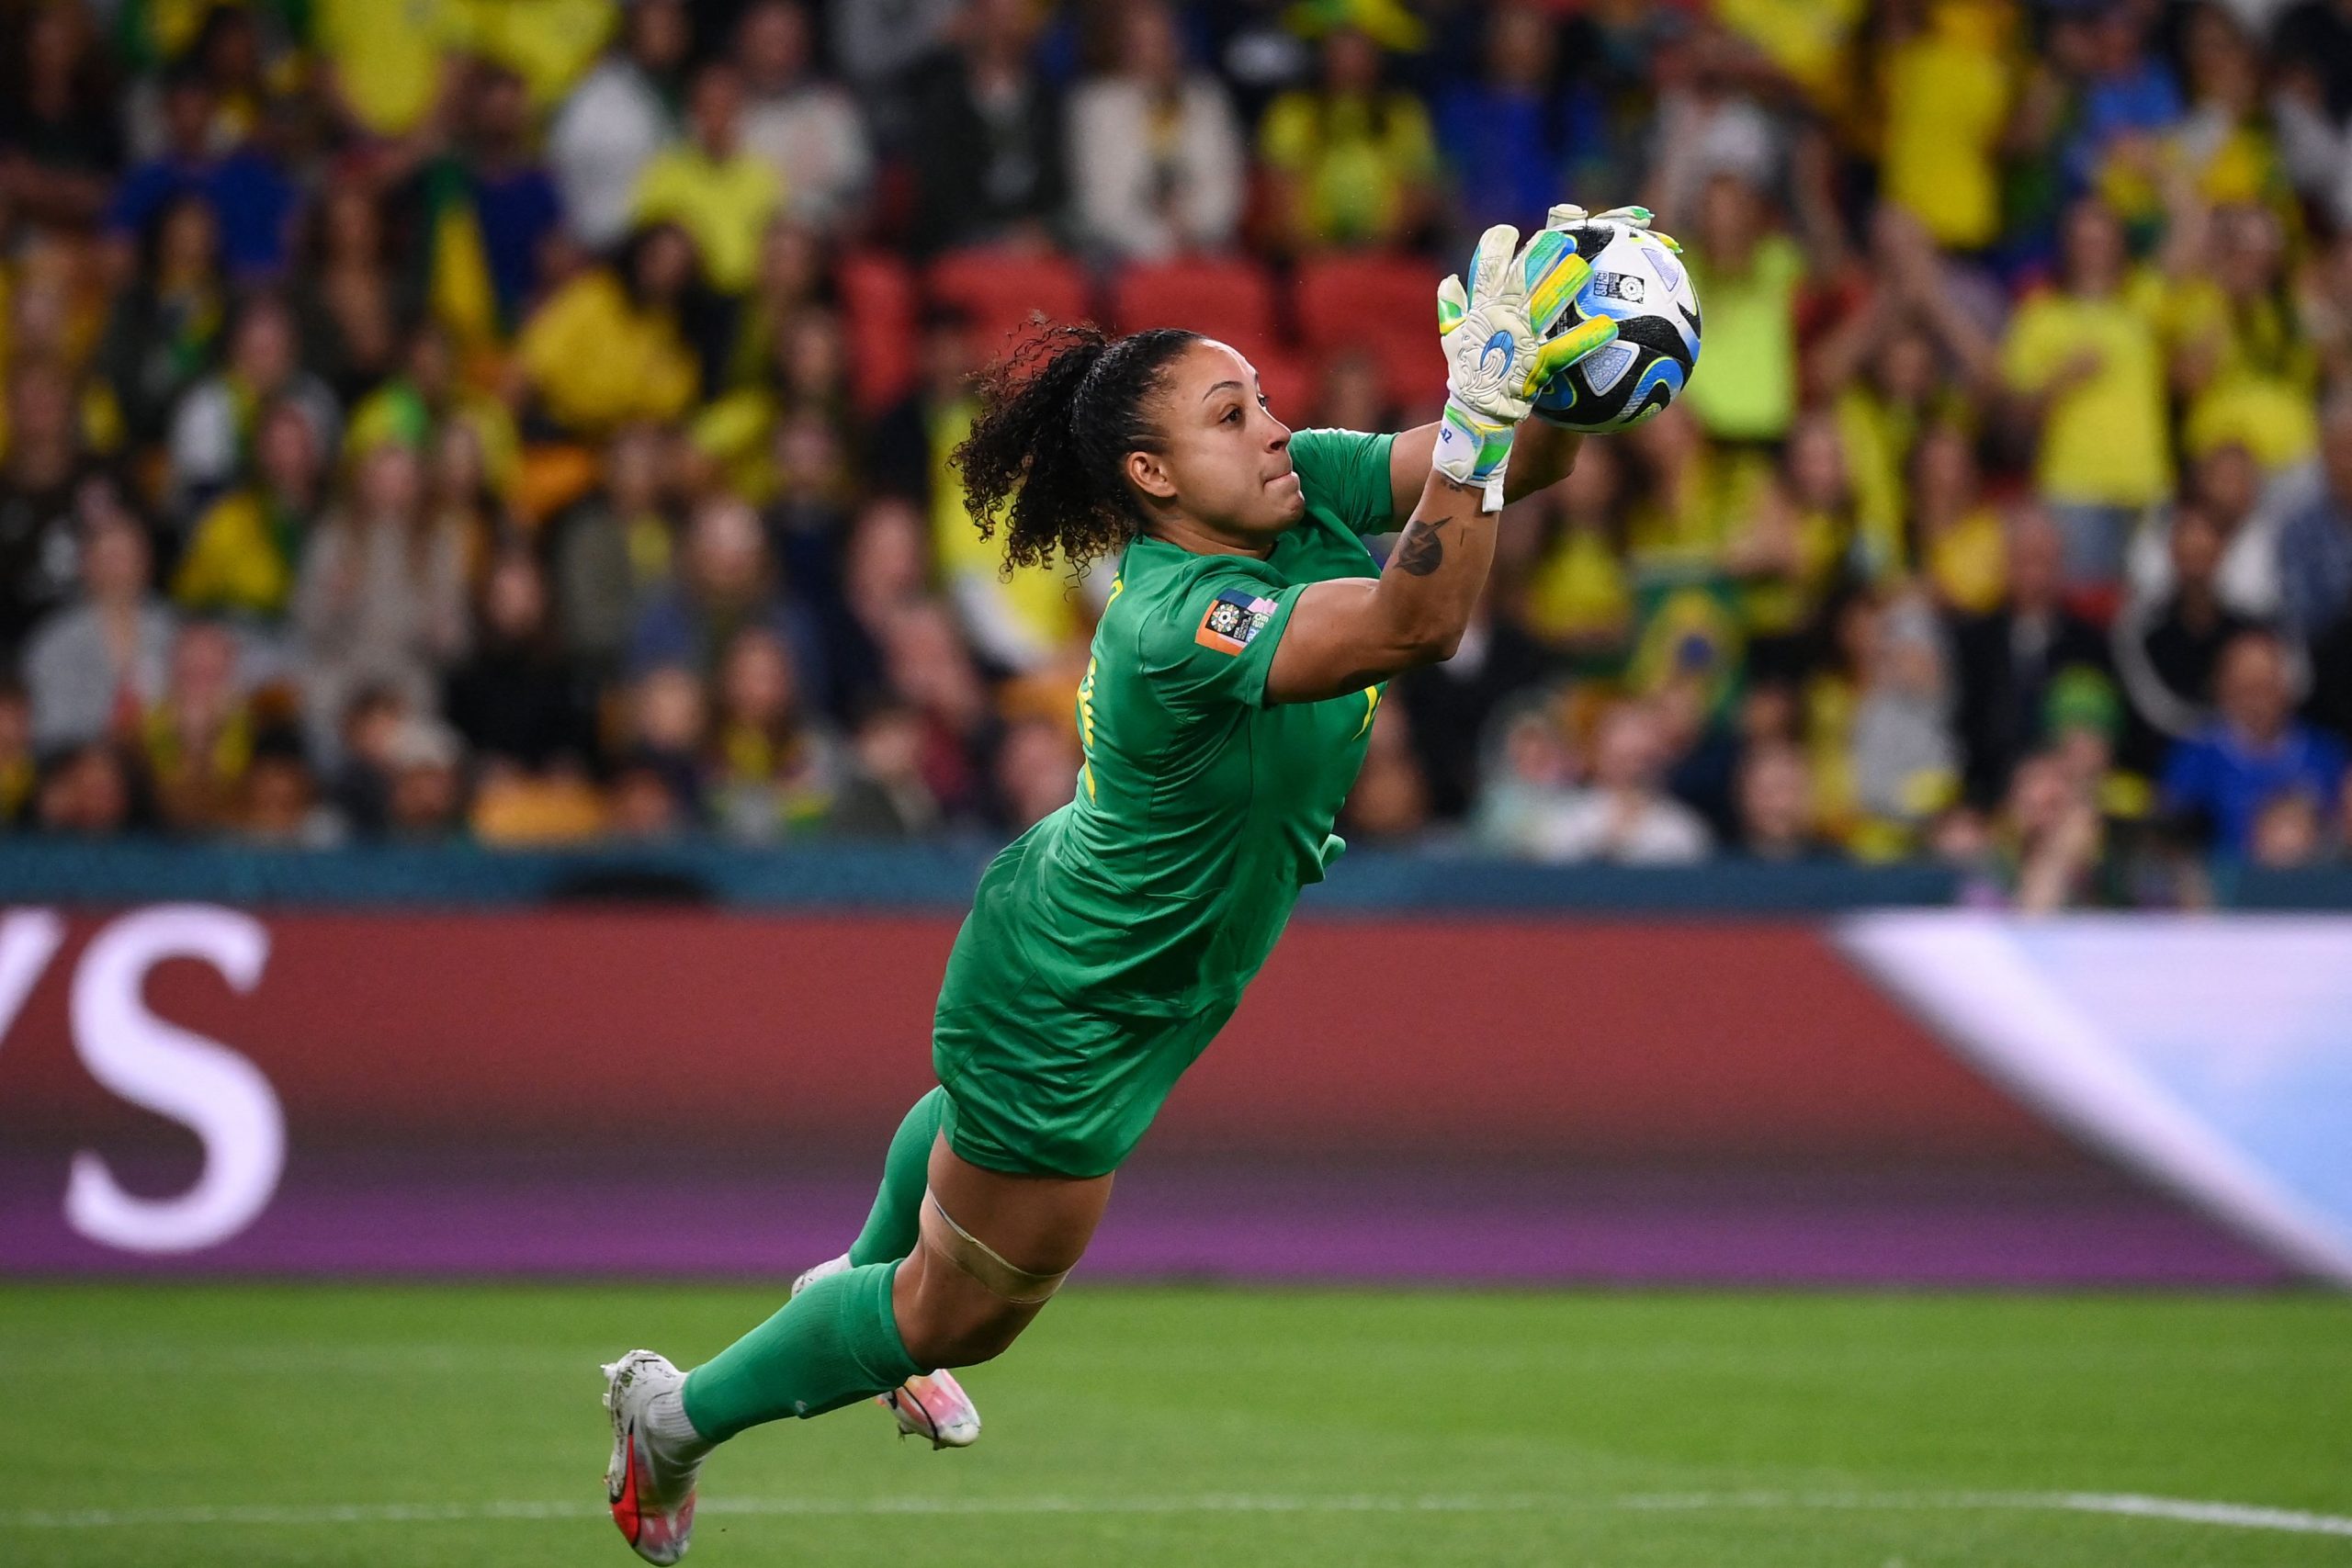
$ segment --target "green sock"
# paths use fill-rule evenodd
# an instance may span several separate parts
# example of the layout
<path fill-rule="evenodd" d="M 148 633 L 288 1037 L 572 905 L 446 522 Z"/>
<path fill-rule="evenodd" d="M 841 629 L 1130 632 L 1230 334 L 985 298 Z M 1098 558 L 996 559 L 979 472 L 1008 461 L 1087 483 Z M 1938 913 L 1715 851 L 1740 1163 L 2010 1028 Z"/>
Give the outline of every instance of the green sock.
<path fill-rule="evenodd" d="M 896 1260 L 856 1268 L 814 1282 L 769 1319 L 689 1375 L 682 1394 L 686 1416 L 697 1432 L 716 1444 L 751 1427 L 792 1416 L 812 1417 L 897 1386 L 922 1370 L 909 1357 L 895 1320 L 891 1288 L 899 1265 Z"/>
<path fill-rule="evenodd" d="M 934 1088 L 912 1106 L 890 1142 L 883 1179 L 869 1217 L 847 1256 L 854 1266 L 900 1259 L 911 1254 L 918 1241 L 921 1206 L 927 1185 L 928 1160 L 945 1115 L 946 1097 L 944 1088 Z"/>

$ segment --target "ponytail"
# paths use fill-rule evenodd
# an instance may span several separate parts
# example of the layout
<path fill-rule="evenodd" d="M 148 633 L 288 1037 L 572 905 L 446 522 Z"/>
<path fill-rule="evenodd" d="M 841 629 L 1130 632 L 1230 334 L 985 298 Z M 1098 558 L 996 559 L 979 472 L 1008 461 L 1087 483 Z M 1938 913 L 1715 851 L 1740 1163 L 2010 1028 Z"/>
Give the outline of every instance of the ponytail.
<path fill-rule="evenodd" d="M 1144 407 L 1173 360 L 1198 334 L 1162 327 L 1114 339 L 1092 325 L 1046 326 L 979 377 L 980 411 L 969 434 L 949 459 L 965 484 L 967 508 L 984 539 L 1003 538 L 1006 570 L 1046 564 L 1057 549 L 1074 569 L 1114 552 L 1142 531 L 1145 519 L 1124 478 L 1123 466 L 1129 452 L 1163 450 L 1161 434 Z"/>

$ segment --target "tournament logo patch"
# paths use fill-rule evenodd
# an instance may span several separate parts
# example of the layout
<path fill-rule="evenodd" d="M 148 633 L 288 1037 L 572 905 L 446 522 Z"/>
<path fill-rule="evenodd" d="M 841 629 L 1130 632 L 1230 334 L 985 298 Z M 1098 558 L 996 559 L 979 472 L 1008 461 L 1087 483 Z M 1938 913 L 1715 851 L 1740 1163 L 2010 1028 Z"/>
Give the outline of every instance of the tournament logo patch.
<path fill-rule="evenodd" d="M 1221 592 L 1206 609 L 1195 635 L 1196 644 L 1230 655 L 1238 655 L 1271 619 L 1277 606 L 1273 601 L 1252 595 L 1241 589 Z"/>

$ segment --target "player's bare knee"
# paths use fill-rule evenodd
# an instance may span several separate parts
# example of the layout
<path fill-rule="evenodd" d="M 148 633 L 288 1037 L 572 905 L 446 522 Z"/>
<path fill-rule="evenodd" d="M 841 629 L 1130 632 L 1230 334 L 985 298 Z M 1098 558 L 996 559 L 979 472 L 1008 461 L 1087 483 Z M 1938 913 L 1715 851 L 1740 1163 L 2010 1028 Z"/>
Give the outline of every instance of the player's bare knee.
<path fill-rule="evenodd" d="M 956 1368 L 971 1366 L 994 1359 L 1012 1344 L 1034 1314 L 1032 1310 L 1001 1302 L 929 1303 L 911 1320 L 899 1325 L 909 1356 L 928 1368 Z"/>

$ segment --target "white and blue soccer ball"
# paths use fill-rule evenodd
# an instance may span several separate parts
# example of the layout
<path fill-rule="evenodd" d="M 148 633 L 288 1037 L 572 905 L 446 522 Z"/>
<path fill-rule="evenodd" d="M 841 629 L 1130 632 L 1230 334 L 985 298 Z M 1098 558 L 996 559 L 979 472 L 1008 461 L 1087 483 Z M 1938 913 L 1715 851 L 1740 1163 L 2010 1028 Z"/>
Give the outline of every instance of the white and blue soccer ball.
<path fill-rule="evenodd" d="M 1584 316 L 1608 316 L 1620 323 L 1617 338 L 1551 378 L 1535 399 L 1535 411 L 1543 419 L 1571 431 L 1600 434 L 1629 429 L 1669 405 L 1688 384 L 1699 359 L 1702 333 L 1700 307 L 1688 270 L 1672 249 L 1646 231 L 1629 225 L 1593 220 L 1567 231 L 1593 270 L 1575 299 Z M 1562 313 L 1556 331 L 1577 324 L 1574 313 Z"/>

